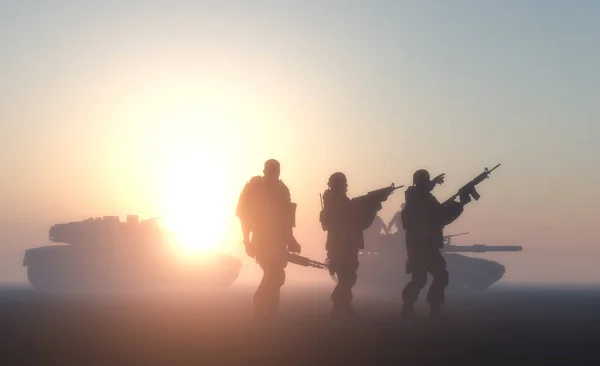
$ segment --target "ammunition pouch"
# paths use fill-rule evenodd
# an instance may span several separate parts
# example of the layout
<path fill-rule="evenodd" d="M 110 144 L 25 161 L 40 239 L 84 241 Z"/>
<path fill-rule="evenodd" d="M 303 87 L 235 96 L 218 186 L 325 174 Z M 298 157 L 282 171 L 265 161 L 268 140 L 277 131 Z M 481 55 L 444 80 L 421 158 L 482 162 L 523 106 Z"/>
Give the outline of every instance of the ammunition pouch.
<path fill-rule="evenodd" d="M 328 229 L 325 210 L 321 210 L 320 212 L 319 219 L 323 231 L 327 231 Z"/>
<path fill-rule="evenodd" d="M 295 203 L 291 203 L 290 212 L 290 216 L 289 218 L 291 227 L 293 228 L 296 227 L 296 214 L 297 204 Z"/>

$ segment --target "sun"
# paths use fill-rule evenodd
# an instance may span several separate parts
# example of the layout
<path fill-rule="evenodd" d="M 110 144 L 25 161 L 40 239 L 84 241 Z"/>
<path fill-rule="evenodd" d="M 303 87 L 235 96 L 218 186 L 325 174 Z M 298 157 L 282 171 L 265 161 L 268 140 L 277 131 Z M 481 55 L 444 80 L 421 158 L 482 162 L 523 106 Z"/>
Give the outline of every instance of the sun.
<path fill-rule="evenodd" d="M 222 248 L 226 232 L 228 219 L 231 214 L 229 204 L 229 193 L 218 159 L 214 159 L 214 155 L 193 154 L 191 160 L 188 152 L 186 158 L 170 159 L 171 168 L 167 174 L 164 198 L 164 209 L 165 215 L 162 220 L 164 226 L 175 234 L 178 248 L 186 255 L 193 255 L 216 252 Z"/>
<path fill-rule="evenodd" d="M 247 134 L 255 132 L 259 120 L 254 109 L 256 103 L 250 103 L 252 98 L 237 95 L 235 91 L 228 93 L 214 87 L 211 92 L 183 93 L 180 100 L 168 99 L 169 103 L 159 109 L 152 121 L 153 130 L 152 159 L 147 162 L 155 173 L 161 224 L 167 230 L 173 233 L 177 242 L 174 249 L 188 257 L 201 253 L 234 250 L 239 232 L 239 224 L 235 215 L 235 207 L 239 194 L 239 184 L 245 163 L 255 153 L 251 146 L 245 146 Z"/>

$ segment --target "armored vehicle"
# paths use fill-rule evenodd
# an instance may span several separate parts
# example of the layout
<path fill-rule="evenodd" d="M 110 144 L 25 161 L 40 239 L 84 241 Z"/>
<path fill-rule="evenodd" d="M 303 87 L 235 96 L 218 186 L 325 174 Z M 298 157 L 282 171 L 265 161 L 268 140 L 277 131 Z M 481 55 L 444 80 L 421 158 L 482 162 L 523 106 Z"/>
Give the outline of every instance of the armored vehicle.
<path fill-rule="evenodd" d="M 229 286 L 237 279 L 241 266 L 241 260 L 225 254 L 211 253 L 192 263 L 185 263 L 175 252 L 176 235 L 157 224 L 157 219 L 140 220 L 137 215 L 128 215 L 126 221 L 122 222 L 118 216 L 108 216 L 52 225 L 49 230 L 49 240 L 57 244 L 29 249 L 25 251 L 23 266 L 27 267 L 27 279 L 35 289 L 47 291 L 93 291 L 102 290 L 167 288 L 183 286 Z"/>
<path fill-rule="evenodd" d="M 410 279 L 410 275 L 405 272 L 406 255 L 404 237 L 404 232 L 400 231 L 393 234 L 378 234 L 365 237 L 365 248 L 359 255 L 360 262 L 359 275 L 357 286 L 364 286 L 369 289 L 376 289 L 380 287 L 388 288 L 393 287 L 401 290 Z M 522 246 L 503 246 L 471 245 L 463 246 L 450 244 L 452 237 L 468 233 L 453 234 L 444 237 L 443 255 L 447 262 L 447 267 L 450 274 L 450 282 L 447 288 L 447 292 L 483 292 L 503 277 L 506 269 L 502 264 L 488 259 L 465 256 L 457 253 L 474 253 L 522 251 Z"/>

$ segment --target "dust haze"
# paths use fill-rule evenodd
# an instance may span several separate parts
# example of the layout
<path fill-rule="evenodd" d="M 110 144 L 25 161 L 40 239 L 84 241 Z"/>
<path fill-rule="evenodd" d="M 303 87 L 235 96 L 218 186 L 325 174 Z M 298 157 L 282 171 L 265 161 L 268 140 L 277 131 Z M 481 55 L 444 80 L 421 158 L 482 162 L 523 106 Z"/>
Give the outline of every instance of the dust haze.
<path fill-rule="evenodd" d="M 0 2 L 0 136 L 0 364 L 99 364 L 103 365 L 166 364 L 320 364 L 356 362 L 373 366 L 394 356 L 396 363 L 443 364 L 456 357 L 480 365 L 565 360 L 566 364 L 588 363 L 596 356 L 600 326 L 600 242 L 597 230 L 600 213 L 600 125 L 599 121 L 600 2 L 488 2 L 453 1 L 451 5 L 420 1 L 317 2 L 103 1 L 38 1 Z M 445 235 L 459 234 L 443 254 L 450 276 L 441 322 L 425 317 L 431 275 L 415 306 L 422 318 L 412 322 L 401 318 L 402 291 L 407 281 L 405 248 L 398 235 L 372 234 L 359 257 L 358 280 L 352 290 L 356 321 L 336 322 L 330 317 L 335 280 L 326 269 L 287 263 L 278 318 L 258 322 L 253 316 L 253 297 L 264 273 L 256 261 L 246 255 L 235 203 L 250 178 L 262 174 L 264 161 L 273 158 L 281 162 L 281 177 L 297 206 L 295 236 L 306 258 L 324 263 L 326 234 L 319 225 L 320 199 L 333 172 L 346 174 L 350 198 L 394 184 L 409 187 L 418 168 L 446 176 L 446 182 L 432 192 L 441 203 L 489 166 L 503 165 L 477 187 L 482 199 L 468 204 L 463 214 L 443 231 Z M 174 257 L 155 255 L 148 246 L 107 241 L 99 247 L 51 243 L 48 232 L 53 225 L 107 216 L 161 217 L 182 239 Z M 390 195 L 378 213 L 386 226 L 406 201 L 403 188 Z M 189 280 L 215 261 L 226 265 L 198 283 Z M 27 273 L 31 262 L 42 268 L 54 260 L 55 278 L 46 271 Z M 213 254 L 201 265 L 193 250 L 207 250 Z M 157 273 L 161 284 L 146 281 Z"/>

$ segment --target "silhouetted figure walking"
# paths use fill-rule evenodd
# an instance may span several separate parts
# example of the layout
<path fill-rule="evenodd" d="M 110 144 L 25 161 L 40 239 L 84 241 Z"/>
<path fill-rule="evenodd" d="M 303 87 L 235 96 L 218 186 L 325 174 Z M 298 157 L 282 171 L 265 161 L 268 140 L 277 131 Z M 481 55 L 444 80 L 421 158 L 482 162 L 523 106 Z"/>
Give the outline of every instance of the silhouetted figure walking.
<path fill-rule="evenodd" d="M 293 235 L 293 227 L 295 227 L 295 212 L 296 204 L 292 203 L 288 187 L 279 179 L 280 173 L 280 165 L 277 160 L 271 159 L 264 164 L 264 176 L 255 176 L 246 184 L 240 196 L 236 211 L 241 223 L 245 248 L 248 256 L 255 258 L 263 271 L 263 277 L 254 296 L 254 304 L 255 316 L 260 317 L 264 315 L 276 315 L 279 303 L 280 290 L 285 282 L 285 269 L 288 262 L 287 257 L 290 252 L 298 253 L 302 250 Z"/>
<path fill-rule="evenodd" d="M 331 315 L 333 319 L 350 318 L 355 316 L 351 303 L 353 298 L 352 289 L 357 280 L 357 271 L 359 267 L 358 250 L 364 248 L 364 238 L 363 231 L 371 226 L 378 212 L 382 207 L 381 202 L 386 200 L 389 195 L 393 192 L 393 188 L 385 188 L 351 200 L 347 195 L 347 179 L 343 173 L 337 172 L 330 176 L 328 183 L 328 189 L 323 195 L 323 208 L 320 215 L 320 220 L 323 230 L 327 231 L 326 249 L 330 271 L 337 275 L 337 284 L 331 295 L 333 306 Z"/>
<path fill-rule="evenodd" d="M 446 266 L 446 262 L 440 251 L 443 247 L 443 228 L 458 218 L 463 213 L 463 204 L 453 201 L 444 206 L 430 193 L 435 185 L 444 181 L 442 175 L 431 181 L 429 173 L 425 170 L 419 170 L 413 174 L 413 185 L 405 191 L 406 203 L 401 215 L 402 222 L 406 232 L 406 243 L 407 255 L 406 272 L 412 274 L 412 279 L 405 287 L 402 294 L 404 305 L 402 311 L 402 317 L 410 317 L 414 316 L 413 304 L 417 301 L 420 292 L 426 284 L 428 271 L 433 278 L 427 298 L 431 311 L 430 315 L 434 317 L 439 315 L 440 307 L 444 300 L 444 292 L 449 280 L 449 276 Z"/>

